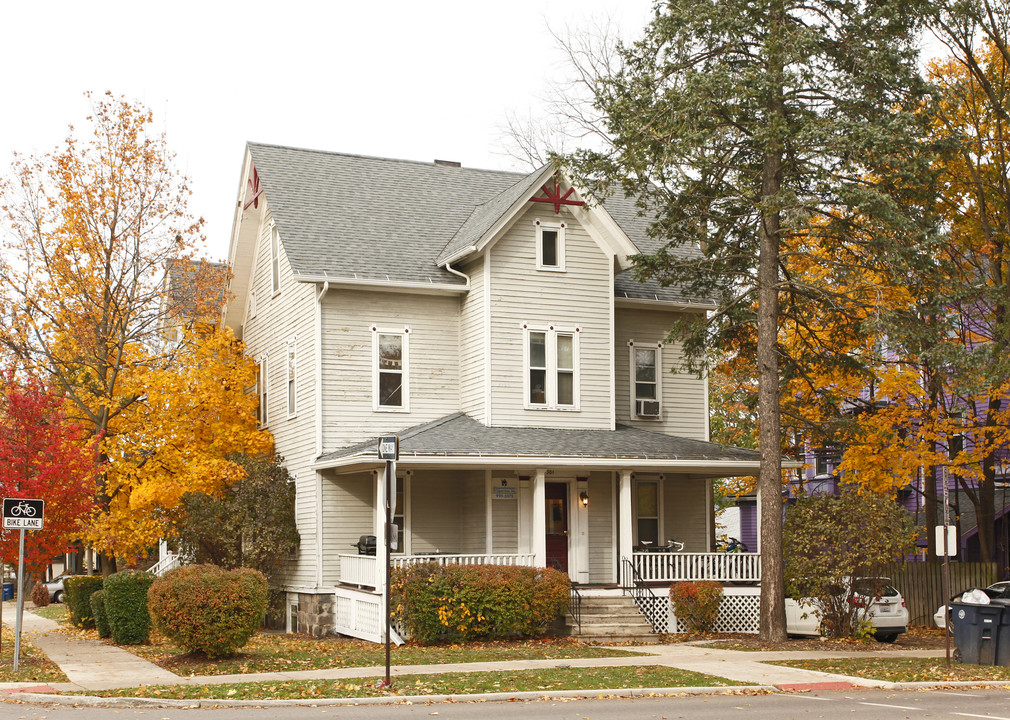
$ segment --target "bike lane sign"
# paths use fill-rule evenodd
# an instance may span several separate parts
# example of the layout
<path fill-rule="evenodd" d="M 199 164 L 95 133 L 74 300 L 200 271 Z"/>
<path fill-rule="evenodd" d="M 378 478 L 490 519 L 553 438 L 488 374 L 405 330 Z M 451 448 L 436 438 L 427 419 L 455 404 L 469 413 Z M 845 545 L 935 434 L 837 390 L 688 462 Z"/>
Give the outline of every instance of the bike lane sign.
<path fill-rule="evenodd" d="M 42 530 L 44 523 L 44 511 L 45 501 L 41 499 L 4 498 L 2 509 L 2 529 Z"/>

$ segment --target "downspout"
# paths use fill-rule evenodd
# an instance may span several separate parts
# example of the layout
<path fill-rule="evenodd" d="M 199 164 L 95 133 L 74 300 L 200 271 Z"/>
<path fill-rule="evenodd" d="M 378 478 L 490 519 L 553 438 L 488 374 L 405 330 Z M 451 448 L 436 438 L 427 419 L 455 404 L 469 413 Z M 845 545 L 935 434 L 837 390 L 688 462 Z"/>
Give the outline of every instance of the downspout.
<path fill-rule="evenodd" d="M 469 276 L 462 272 L 455 269 L 451 267 L 451 264 L 447 262 L 444 266 L 447 271 L 465 280 L 465 290 L 469 290 L 471 285 L 471 281 Z"/>
<path fill-rule="evenodd" d="M 329 283 L 325 282 L 316 298 L 315 313 L 317 362 L 315 370 L 316 398 L 316 458 L 323 453 L 323 401 L 322 374 L 323 351 L 322 344 L 323 337 L 322 322 L 322 302 L 329 289 Z M 316 522 L 316 588 L 322 588 L 324 575 L 323 558 L 323 533 L 324 529 L 323 514 L 323 478 L 322 471 L 316 470 L 315 474 L 316 508 L 315 516 Z"/>

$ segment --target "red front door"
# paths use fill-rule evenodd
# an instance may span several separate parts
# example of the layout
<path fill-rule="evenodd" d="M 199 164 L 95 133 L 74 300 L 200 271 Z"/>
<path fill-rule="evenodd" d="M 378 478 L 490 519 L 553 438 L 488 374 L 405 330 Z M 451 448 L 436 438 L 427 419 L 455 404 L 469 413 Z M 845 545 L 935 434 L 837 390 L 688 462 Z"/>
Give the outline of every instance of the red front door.
<path fill-rule="evenodd" d="M 566 483 L 546 483 L 546 550 L 547 566 L 568 573 L 568 489 Z"/>

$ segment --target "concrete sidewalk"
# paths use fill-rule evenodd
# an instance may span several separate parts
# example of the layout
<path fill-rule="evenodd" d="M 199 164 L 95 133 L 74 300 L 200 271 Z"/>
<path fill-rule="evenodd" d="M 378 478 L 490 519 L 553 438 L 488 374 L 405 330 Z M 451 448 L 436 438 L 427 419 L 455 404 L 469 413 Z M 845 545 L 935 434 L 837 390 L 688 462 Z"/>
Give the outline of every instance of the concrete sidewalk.
<path fill-rule="evenodd" d="M 803 652 L 791 651 L 763 652 L 723 650 L 686 644 L 668 644 L 617 648 L 644 653 L 640 656 L 557 660 L 533 660 L 425 665 L 393 665 L 392 675 L 508 671 L 564 667 L 606 667 L 660 665 L 712 675 L 768 689 L 815 689 L 825 687 L 875 687 L 887 685 L 883 682 L 766 664 L 773 660 L 870 655 L 880 658 L 881 652 L 854 652 L 841 655 L 825 652 Z M 203 685 L 266 681 L 344 679 L 382 676 L 385 667 L 361 667 L 285 672 L 204 676 L 178 676 L 123 649 L 94 640 L 78 638 L 60 632 L 56 622 L 25 611 L 23 622 L 23 638 L 47 654 L 67 675 L 69 682 L 48 684 L 51 690 L 100 690 L 148 685 Z M 942 651 L 885 651 L 887 657 L 941 657 Z M 0 683 L 0 690 L 15 691 L 29 688 L 39 692 L 39 683 Z M 14 627 L 14 603 L 4 603 L 3 623 Z"/>

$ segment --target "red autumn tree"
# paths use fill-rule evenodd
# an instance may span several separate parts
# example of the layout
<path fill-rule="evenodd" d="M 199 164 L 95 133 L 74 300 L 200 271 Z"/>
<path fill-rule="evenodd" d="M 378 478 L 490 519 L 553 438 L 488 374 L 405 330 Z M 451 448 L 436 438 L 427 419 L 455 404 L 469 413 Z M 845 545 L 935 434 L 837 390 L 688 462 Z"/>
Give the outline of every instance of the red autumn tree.
<path fill-rule="evenodd" d="M 68 422 L 63 411 L 64 401 L 35 379 L 20 380 L 9 373 L 5 376 L 0 405 L 0 492 L 4 497 L 44 499 L 45 503 L 44 529 L 25 531 L 25 569 L 28 576 L 39 576 L 54 556 L 62 553 L 67 544 L 80 535 L 80 522 L 92 512 L 95 489 L 96 461 L 94 449 L 81 441 L 85 434 L 80 427 Z M 1 530 L 0 535 L 0 556 L 4 562 L 14 564 L 18 561 L 19 530 Z"/>

